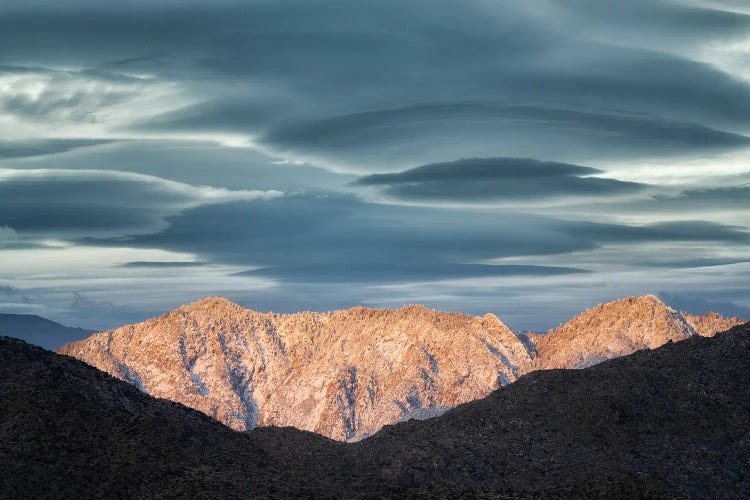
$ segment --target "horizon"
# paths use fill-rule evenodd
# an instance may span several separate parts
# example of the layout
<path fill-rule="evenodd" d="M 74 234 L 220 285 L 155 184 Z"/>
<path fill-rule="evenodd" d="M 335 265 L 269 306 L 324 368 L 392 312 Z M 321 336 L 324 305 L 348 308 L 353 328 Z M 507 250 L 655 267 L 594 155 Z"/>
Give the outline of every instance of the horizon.
<path fill-rule="evenodd" d="M 633 0 L 629 3 L 549 0 L 534 6 L 522 0 L 352 3 L 339 0 L 324 2 L 222 0 L 201 6 L 185 0 L 135 0 L 122 4 L 7 0 L 0 5 L 0 29 L 6 38 L 0 69 L 0 313 L 34 314 L 66 325 L 99 330 L 135 323 L 207 296 L 220 296 L 257 311 L 326 311 L 355 307 L 394 308 L 409 304 L 476 315 L 493 313 L 516 331 L 547 331 L 591 306 L 629 296 L 652 294 L 679 311 L 750 317 L 750 213 L 750 6 L 727 0 Z"/>
<path fill-rule="evenodd" d="M 354 309 L 361 308 L 376 311 L 398 311 L 411 308 L 422 308 L 442 314 L 464 315 L 475 318 L 482 318 L 491 314 L 498 319 L 515 334 L 549 334 L 580 316 L 596 310 L 600 306 L 607 306 L 633 299 L 637 300 L 652 297 L 665 306 L 680 315 L 702 316 L 718 312 L 709 310 L 687 310 L 676 308 L 655 294 L 646 294 L 638 296 L 628 296 L 590 305 L 566 318 L 560 320 L 557 325 L 551 325 L 546 328 L 534 330 L 522 329 L 517 328 L 505 321 L 500 314 L 489 312 L 473 314 L 458 310 L 434 308 L 420 303 L 412 303 L 390 308 L 380 307 L 373 307 L 359 304 L 344 308 L 325 310 L 302 310 L 287 312 L 268 310 L 260 310 L 237 303 L 220 296 L 209 296 L 190 302 L 181 304 L 169 310 L 127 324 L 118 324 L 103 328 L 83 328 L 78 325 L 63 324 L 42 316 L 31 313 L 0 313 L 0 317 L 6 316 L 15 317 L 21 316 L 35 318 L 52 322 L 68 330 L 82 330 L 83 336 L 68 337 L 54 341 L 47 335 L 36 332 L 18 338 L 32 344 L 52 350 L 57 350 L 70 343 L 89 338 L 93 334 L 114 330 L 126 326 L 133 326 L 161 318 L 175 311 L 185 308 L 189 308 L 200 303 L 219 300 L 241 308 L 246 311 L 267 315 L 288 316 L 298 314 L 319 314 L 323 315 L 349 311 Z M 717 313 L 723 318 L 727 320 L 739 319 L 747 321 L 745 318 Z M 0 336 L 2 336 L 3 325 L 0 323 Z M 16 335 L 23 331 L 19 330 Z"/>

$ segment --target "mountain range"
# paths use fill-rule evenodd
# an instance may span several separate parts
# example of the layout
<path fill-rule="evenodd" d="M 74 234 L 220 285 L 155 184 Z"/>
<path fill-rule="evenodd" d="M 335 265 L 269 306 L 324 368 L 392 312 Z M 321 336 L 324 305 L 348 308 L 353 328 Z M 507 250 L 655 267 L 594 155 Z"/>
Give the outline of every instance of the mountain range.
<path fill-rule="evenodd" d="M 456 405 L 481 398 L 535 369 L 584 368 L 611 358 L 700 335 L 709 335 L 744 322 L 737 318 L 724 318 L 715 314 L 696 316 L 678 313 L 654 296 L 632 297 L 594 307 L 547 334 L 516 334 L 492 314 L 476 317 L 463 314 L 440 312 L 416 305 L 393 310 L 360 307 L 329 313 L 272 314 L 245 309 L 222 298 L 207 298 L 145 322 L 95 334 L 64 346 L 58 352 L 72 356 L 132 384 L 145 393 L 184 404 L 214 418 L 236 430 L 246 431 L 259 426 L 291 426 L 342 441 L 358 441 L 397 421 L 437 416 Z"/>
<path fill-rule="evenodd" d="M 239 433 L 186 406 L 151 396 L 84 363 L 6 337 L 0 338 L 0 492 L 12 498 L 176 497 L 225 498 L 255 497 L 376 498 L 717 498 L 742 499 L 750 497 L 750 403 L 750 325 L 742 325 L 711 338 L 698 335 L 578 370 L 544 370 L 531 373 L 479 400 L 457 406 L 441 416 L 424 421 L 411 420 L 384 427 L 379 433 L 356 443 L 343 443 L 291 428 L 266 427 Z"/>

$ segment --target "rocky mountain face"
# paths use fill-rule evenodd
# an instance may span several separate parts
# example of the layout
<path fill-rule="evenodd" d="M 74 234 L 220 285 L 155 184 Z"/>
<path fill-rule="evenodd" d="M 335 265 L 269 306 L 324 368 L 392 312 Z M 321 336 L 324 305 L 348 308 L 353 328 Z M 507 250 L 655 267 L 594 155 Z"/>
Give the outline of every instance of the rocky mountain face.
<path fill-rule="evenodd" d="M 750 497 L 750 382 L 750 324 L 710 338 L 697 336 L 605 362 L 586 369 L 535 371 L 477 401 L 457 406 L 439 417 L 425 421 L 413 420 L 386 427 L 369 439 L 347 444 L 290 428 L 259 428 L 249 433 L 235 432 L 203 414 L 179 404 L 150 397 L 131 386 L 77 360 L 6 338 L 0 338 L 0 489 L 8 498 L 99 498 L 104 497 L 239 498 L 249 493 L 262 498 L 510 498 L 517 499 L 588 498 L 713 498 L 744 499 Z"/>
<path fill-rule="evenodd" d="M 407 418 L 433 416 L 452 406 L 486 396 L 489 392 L 529 371 L 532 360 L 525 344 L 496 317 L 490 314 L 480 318 L 462 314 L 442 313 L 416 305 L 394 310 L 377 310 L 361 307 L 331 313 L 265 314 L 249 310 L 223 299 L 211 298 L 188 305 L 156 319 L 100 333 L 63 347 L 59 352 L 75 357 L 132 384 L 150 395 L 177 401 L 213 417 L 236 430 L 248 430 L 258 426 L 291 426 L 340 440 L 354 441 L 368 436 L 387 424 Z"/>
<path fill-rule="evenodd" d="M 547 334 L 538 334 L 530 336 L 536 351 L 534 363 L 535 369 L 576 368 L 585 368 L 605 360 L 629 354 L 641 349 L 653 349 L 671 341 L 679 341 L 698 334 L 692 324 L 684 317 L 652 295 L 637 297 L 630 297 L 605 304 L 600 304 L 588 310 Z"/>
<path fill-rule="evenodd" d="M 627 298 L 593 308 L 546 335 L 515 335 L 495 316 L 474 317 L 455 313 L 442 313 L 416 305 L 394 310 L 378 310 L 361 307 L 331 313 L 265 314 L 246 309 L 221 298 L 205 299 L 146 322 L 100 333 L 63 347 L 58 352 L 73 356 L 130 383 L 151 395 L 176 401 L 200 411 L 239 431 L 261 426 L 291 426 L 343 441 L 355 441 L 370 435 L 388 423 L 433 417 L 456 405 L 483 397 L 534 369 L 583 368 L 611 358 L 701 334 L 706 335 L 735 321 L 714 315 L 684 317 L 653 296 Z"/>

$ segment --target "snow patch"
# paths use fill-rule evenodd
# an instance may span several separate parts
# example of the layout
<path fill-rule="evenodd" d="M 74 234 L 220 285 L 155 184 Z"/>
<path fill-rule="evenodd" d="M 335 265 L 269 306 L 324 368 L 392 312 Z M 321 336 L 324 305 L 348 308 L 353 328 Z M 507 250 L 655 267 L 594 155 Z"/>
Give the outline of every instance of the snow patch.
<path fill-rule="evenodd" d="M 148 391 L 139 374 L 135 370 L 120 362 L 116 362 L 117 369 L 124 380 L 133 385 L 139 390 L 144 393 L 148 395 Z"/>

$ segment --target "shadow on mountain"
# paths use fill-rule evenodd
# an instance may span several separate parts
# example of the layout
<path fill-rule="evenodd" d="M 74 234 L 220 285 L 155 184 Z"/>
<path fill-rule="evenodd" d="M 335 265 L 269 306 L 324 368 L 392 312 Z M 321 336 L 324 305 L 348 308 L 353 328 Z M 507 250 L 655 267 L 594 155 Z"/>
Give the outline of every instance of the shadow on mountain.
<path fill-rule="evenodd" d="M 284 497 L 483 496 L 497 498 L 642 498 L 747 498 L 750 493 L 750 352 L 750 325 L 743 325 L 709 339 L 697 336 L 579 370 L 551 370 L 532 373 L 478 401 L 461 405 L 437 418 L 388 426 L 367 440 L 348 445 L 291 428 L 260 428 L 248 433 L 235 432 L 203 414 L 173 402 L 151 398 L 131 386 L 78 361 L 8 338 L 0 338 L 0 467 L 0 491 L 7 497 Z"/>

